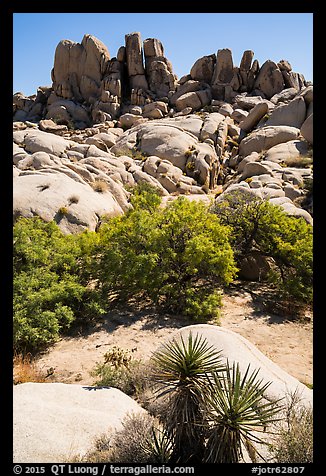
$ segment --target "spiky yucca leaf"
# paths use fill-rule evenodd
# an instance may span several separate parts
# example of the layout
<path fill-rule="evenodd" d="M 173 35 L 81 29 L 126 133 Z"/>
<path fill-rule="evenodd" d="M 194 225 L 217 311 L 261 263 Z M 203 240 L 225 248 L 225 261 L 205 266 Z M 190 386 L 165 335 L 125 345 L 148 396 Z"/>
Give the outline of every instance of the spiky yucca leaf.
<path fill-rule="evenodd" d="M 204 450 L 204 442 L 206 429 L 202 409 L 208 383 L 207 376 L 214 372 L 221 372 L 226 368 L 221 362 L 220 352 L 210 346 L 204 337 L 197 334 L 194 338 L 191 332 L 185 341 L 181 335 L 179 340 L 174 339 L 166 344 L 159 350 L 155 352 L 152 359 L 155 367 L 155 373 L 152 378 L 158 385 L 159 397 L 169 395 L 169 412 L 165 424 L 166 429 L 174 444 L 174 451 L 172 457 L 172 462 L 182 462 L 200 460 Z"/>
<path fill-rule="evenodd" d="M 146 439 L 145 444 L 141 445 L 146 453 L 150 455 L 152 461 L 161 464 L 169 462 L 173 451 L 173 442 L 166 430 L 154 427 L 153 426 L 150 439 Z"/>
<path fill-rule="evenodd" d="M 206 379 L 206 374 L 224 371 L 225 367 L 221 362 L 221 352 L 217 351 L 214 347 L 208 344 L 207 339 L 198 334 L 194 338 L 190 331 L 186 343 L 181 335 L 180 340 L 175 339 L 165 344 L 153 354 L 152 360 L 156 368 L 154 380 L 164 387 L 186 386 L 195 382 Z"/>
<path fill-rule="evenodd" d="M 226 373 L 222 375 L 214 373 L 209 376 L 210 393 L 206 400 L 206 415 L 210 428 L 206 448 L 205 462 L 220 463 L 224 462 L 231 463 L 238 462 L 243 456 L 242 450 L 243 446 L 250 450 L 249 455 L 253 460 L 258 452 L 253 443 L 263 443 L 265 442 L 254 433 L 265 431 L 269 424 L 279 419 L 275 416 L 281 409 L 276 402 L 265 401 L 264 394 L 270 384 L 257 379 L 259 369 L 249 374 L 250 364 L 242 377 L 238 364 L 232 366 L 232 369 L 227 361 Z"/>

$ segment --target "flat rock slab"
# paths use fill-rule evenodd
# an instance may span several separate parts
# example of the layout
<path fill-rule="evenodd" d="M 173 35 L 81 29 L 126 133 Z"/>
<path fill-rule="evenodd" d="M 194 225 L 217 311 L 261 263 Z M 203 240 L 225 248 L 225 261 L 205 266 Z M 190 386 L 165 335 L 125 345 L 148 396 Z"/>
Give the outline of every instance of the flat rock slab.
<path fill-rule="evenodd" d="M 221 355 L 224 362 L 228 359 L 229 363 L 238 362 L 242 376 L 250 363 L 251 372 L 259 368 L 258 378 L 263 380 L 264 383 L 272 382 L 264 394 L 267 399 L 277 399 L 285 397 L 294 392 L 297 391 L 301 398 L 303 404 L 312 406 L 313 395 L 313 391 L 307 387 L 298 380 L 286 372 L 262 353 L 250 342 L 240 335 L 228 329 L 217 326 L 205 324 L 198 324 L 184 327 L 170 335 L 169 341 L 174 338 L 177 340 L 182 336 L 184 341 L 190 333 L 195 337 L 197 333 L 207 339 L 208 343 L 219 351 L 222 351 Z"/>
<path fill-rule="evenodd" d="M 61 463 L 68 462 L 68 458 L 85 454 L 94 447 L 94 440 L 104 433 L 109 434 L 122 427 L 121 423 L 127 413 L 138 412 L 146 412 L 134 400 L 117 389 L 106 387 L 89 387 L 59 383 L 24 383 L 13 387 L 13 459 L 15 463 Z"/>

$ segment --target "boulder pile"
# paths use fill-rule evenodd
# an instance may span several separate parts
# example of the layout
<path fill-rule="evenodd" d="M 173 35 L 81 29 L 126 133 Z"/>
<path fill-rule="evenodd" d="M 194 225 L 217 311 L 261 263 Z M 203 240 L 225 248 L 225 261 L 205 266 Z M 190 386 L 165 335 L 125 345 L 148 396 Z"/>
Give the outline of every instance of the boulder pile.
<path fill-rule="evenodd" d="M 268 60 L 260 67 L 252 51 L 245 51 L 239 67 L 234 66 L 231 52 L 228 48 L 198 59 L 188 74 L 178 80 L 159 40 L 151 38 L 141 43 L 140 33 L 132 33 L 125 36 L 125 46 L 120 47 L 115 58 L 111 58 L 108 49 L 101 41 L 90 35 L 85 35 L 81 44 L 63 39 L 56 48 L 51 87 L 39 87 L 35 96 L 25 97 L 21 92 L 13 95 L 13 111 L 14 216 L 40 216 L 46 220 L 55 219 L 64 232 L 71 233 L 88 228 L 95 231 L 103 215 L 112 216 L 124 213 L 129 207 L 130 187 L 145 181 L 157 187 L 163 196 L 176 196 L 180 194 L 203 196 L 230 193 L 240 187 L 253 195 L 282 206 L 286 212 L 312 223 L 312 205 L 313 87 L 301 74 L 293 72 L 288 61 L 282 60 L 277 63 Z"/>
<path fill-rule="evenodd" d="M 250 50 L 244 52 L 239 67 L 234 66 L 231 49 L 219 49 L 217 53 L 199 58 L 194 64 L 189 73 L 178 80 L 169 61 L 164 54 L 164 49 L 160 40 L 153 38 L 145 39 L 142 43 L 140 33 L 134 32 L 125 36 L 125 45 L 120 47 L 115 58 L 111 58 L 108 49 L 100 40 L 89 34 L 84 35 L 81 43 L 65 40 L 60 41 L 56 48 L 52 75 L 52 87 L 39 87 L 36 95 L 28 97 L 19 92 L 14 95 L 14 121 L 28 120 L 53 119 L 62 123 L 74 122 L 75 127 L 83 129 L 93 123 L 114 119 L 127 112 L 153 119 L 160 119 L 172 108 L 179 112 L 189 108 L 194 111 L 211 104 L 212 99 L 231 103 L 239 93 L 263 98 L 268 100 L 281 93 L 282 99 L 284 89 L 298 92 L 308 84 L 302 74 L 293 72 L 288 61 L 282 60 L 276 63 L 268 59 L 260 68 L 258 60 L 253 60 L 254 52 Z"/>

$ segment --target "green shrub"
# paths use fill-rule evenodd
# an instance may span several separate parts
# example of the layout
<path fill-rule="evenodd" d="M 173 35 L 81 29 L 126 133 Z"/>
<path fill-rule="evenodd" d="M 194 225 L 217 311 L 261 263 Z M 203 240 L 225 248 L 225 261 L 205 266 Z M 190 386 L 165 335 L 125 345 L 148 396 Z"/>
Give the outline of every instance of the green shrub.
<path fill-rule="evenodd" d="M 67 215 L 68 213 L 68 208 L 65 206 L 63 206 L 58 209 L 58 213 L 61 215 Z"/>
<path fill-rule="evenodd" d="M 130 369 L 123 367 L 114 368 L 113 366 L 103 363 L 97 365 L 92 373 L 93 376 L 98 378 L 94 381 L 94 385 L 99 386 L 112 387 L 117 388 L 123 392 L 128 395 L 135 395 L 135 382 L 133 370 L 136 365 L 134 362 L 130 367 Z"/>
<path fill-rule="evenodd" d="M 236 271 L 231 247 L 229 243 L 229 228 L 220 224 L 218 218 L 208 213 L 206 205 L 189 201 L 182 196 L 165 208 L 143 206 L 141 195 L 134 209 L 121 217 L 114 218 L 99 229 L 100 238 L 98 276 L 102 284 L 104 293 L 115 292 L 120 299 L 124 300 L 141 293 L 166 310 L 202 319 L 216 317 L 218 313 L 219 298 L 218 287 L 230 283 L 235 275 Z"/>
<path fill-rule="evenodd" d="M 69 328 L 74 320 L 79 318 L 85 320 L 95 317 L 104 312 L 95 292 L 87 286 L 90 278 L 89 255 L 96 238 L 96 233 L 87 233 L 77 236 L 71 235 L 65 236 L 54 222 L 47 223 L 36 217 L 34 218 L 21 218 L 14 224 L 13 285 L 14 300 L 13 304 L 14 320 L 13 324 L 14 342 L 15 352 L 34 352 L 56 340 L 60 334 Z"/>
<path fill-rule="evenodd" d="M 188 161 L 186 165 L 186 169 L 189 171 L 194 171 L 195 169 L 195 164 L 194 162 L 190 160 L 191 161 Z"/>
<path fill-rule="evenodd" d="M 312 303 L 312 282 L 313 234 L 312 227 L 301 217 L 294 217 L 285 213 L 281 207 L 273 205 L 266 201 L 254 198 L 250 200 L 240 194 L 235 193 L 227 196 L 225 200 L 217 203 L 211 209 L 213 213 L 217 214 L 223 224 L 231 226 L 232 230 L 231 237 L 232 248 L 238 261 L 253 250 L 258 250 L 266 257 L 271 257 L 273 264 L 273 271 L 268 278 L 277 285 L 284 297 L 288 298 L 292 296 L 302 302 Z"/>
<path fill-rule="evenodd" d="M 146 210 L 150 212 L 156 210 L 159 206 L 161 202 L 161 191 L 157 188 L 153 186 L 146 182 L 141 182 L 131 189 L 132 194 L 130 198 L 130 202 L 133 206 L 134 209 L 141 209 Z"/>

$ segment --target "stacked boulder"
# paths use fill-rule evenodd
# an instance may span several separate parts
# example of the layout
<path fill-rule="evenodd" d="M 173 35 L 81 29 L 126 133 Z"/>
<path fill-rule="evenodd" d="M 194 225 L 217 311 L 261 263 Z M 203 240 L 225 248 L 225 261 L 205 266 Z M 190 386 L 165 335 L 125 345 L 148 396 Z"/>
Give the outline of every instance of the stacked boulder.
<path fill-rule="evenodd" d="M 145 111 L 145 117 L 155 119 L 167 115 L 169 111 L 189 113 L 211 105 L 214 100 L 232 103 L 238 94 L 258 96 L 268 100 L 285 89 L 290 89 L 298 92 L 308 85 L 302 74 L 294 73 L 288 61 L 282 60 L 278 63 L 268 60 L 260 67 L 258 61 L 254 59 L 254 51 L 248 50 L 244 51 L 239 67 L 234 66 L 230 48 L 220 49 L 216 53 L 198 59 L 191 68 L 190 73 L 178 80 L 169 61 L 164 54 L 163 44 L 157 39 L 151 38 L 141 41 L 140 33 L 136 32 L 125 35 L 125 45 L 120 47 L 115 58 L 111 58 L 106 46 L 94 36 L 86 34 L 80 43 L 67 40 L 60 41 L 55 51 L 54 66 L 52 70 L 52 87 L 38 88 L 37 95 L 26 97 L 21 93 L 14 94 L 14 121 L 37 121 L 43 118 L 55 120 L 59 124 L 69 124 L 81 129 L 106 120 L 116 119 L 125 114 L 142 115 Z M 157 101 L 166 103 L 165 108 L 153 106 L 154 113 L 147 115 L 146 105 Z M 132 118 L 132 124 L 140 118 Z"/>
<path fill-rule="evenodd" d="M 74 232 L 85 228 L 96 229 L 103 215 L 121 214 L 130 208 L 128 188 L 140 182 L 147 182 L 158 188 L 163 196 L 194 195 L 204 199 L 207 194 L 218 194 L 218 199 L 239 189 L 249 194 L 282 206 L 287 213 L 304 218 L 308 223 L 312 223 L 313 86 L 306 83 L 302 75 L 293 72 L 289 63 L 283 59 L 278 63 L 268 60 L 260 68 L 252 50 L 244 51 L 239 67 L 234 66 L 230 49 L 224 49 L 196 60 L 189 74 L 177 80 L 160 41 L 154 38 L 146 39 L 142 44 L 139 33 L 132 33 L 125 36 L 125 46 L 120 47 L 116 57 L 112 58 L 104 44 L 90 35 L 85 35 L 81 44 L 64 40 L 57 46 L 52 74 L 53 87 L 40 87 L 35 96 L 27 97 L 20 93 L 14 94 L 14 214 L 26 216 L 40 215 L 47 220 L 55 219 L 65 232 Z"/>
<path fill-rule="evenodd" d="M 89 34 L 85 35 L 81 43 L 65 40 L 60 41 L 55 51 L 54 66 L 52 70 L 52 88 L 39 88 L 37 96 L 26 97 L 21 93 L 15 93 L 14 98 L 14 121 L 26 120 L 37 121 L 43 118 L 51 119 L 60 124 L 70 124 L 80 129 L 87 127 L 94 123 L 98 123 L 117 118 L 122 114 L 122 105 L 143 106 L 156 100 L 167 97 L 170 92 L 175 90 L 177 78 L 173 73 L 171 64 L 164 55 L 164 50 L 160 41 L 152 38 L 145 40 L 143 48 L 139 33 L 132 33 L 125 36 L 125 46 L 121 46 L 117 52 L 117 56 L 111 59 L 108 49 L 101 41 Z"/>

